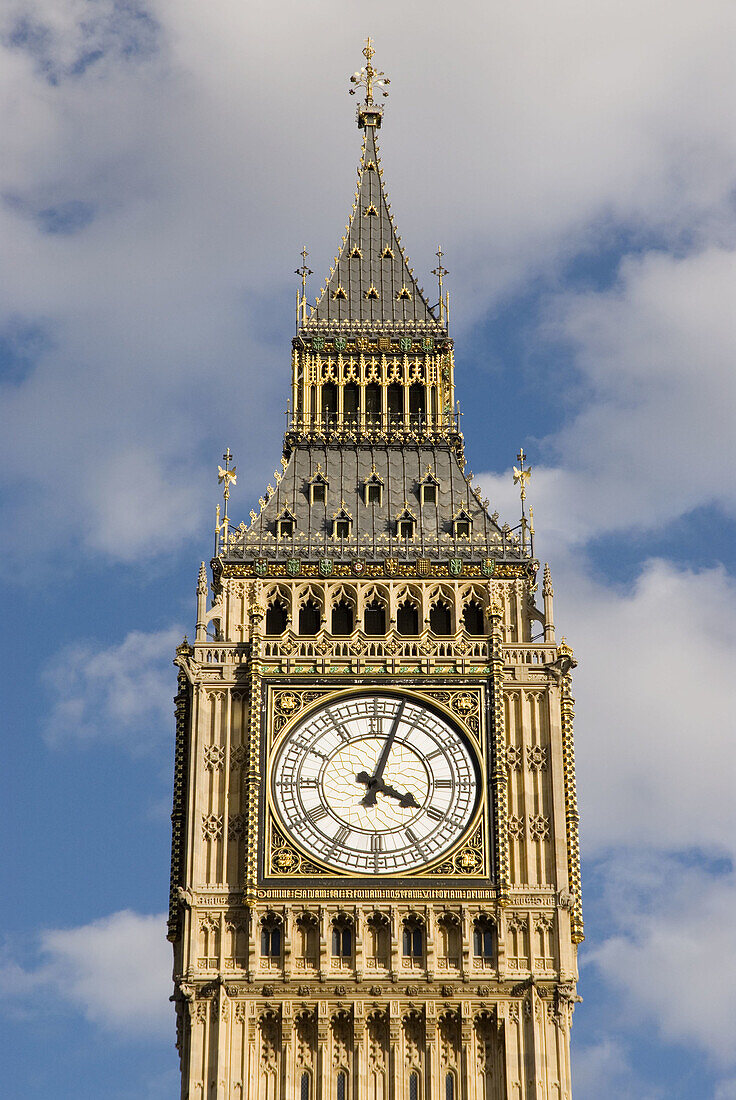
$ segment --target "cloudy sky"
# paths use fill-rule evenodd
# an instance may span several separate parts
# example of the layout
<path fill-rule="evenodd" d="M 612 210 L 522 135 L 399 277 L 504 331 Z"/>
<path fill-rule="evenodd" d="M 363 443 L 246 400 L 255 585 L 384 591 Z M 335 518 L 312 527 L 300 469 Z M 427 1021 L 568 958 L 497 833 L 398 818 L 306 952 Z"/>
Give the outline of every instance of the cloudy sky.
<path fill-rule="evenodd" d="M 351 205 L 360 140 L 346 83 L 369 33 L 392 84 L 380 146 L 394 214 L 417 272 L 430 272 L 439 240 L 445 250 L 469 463 L 501 514 L 514 524 L 519 508 L 509 471 L 520 443 L 530 455 L 538 555 L 552 564 L 558 626 L 578 654 L 576 723 L 588 938 L 581 952 L 581 993 L 574 1029 L 576 1100 L 734 1100 L 736 1093 L 735 817 L 736 469 L 733 423 L 736 410 L 736 7 L 728 0 L 540 0 L 437 3 L 329 0 L 5 0 L 0 17 L 0 434 L 5 631 L 4 878 L 0 977 L 7 1096 L 163 1100 L 176 1094 L 177 1071 L 162 914 L 167 894 L 172 742 L 173 645 L 193 626 L 195 575 L 212 548 L 217 463 L 226 444 L 236 453 L 239 477 L 232 510 L 244 518 L 279 460 L 299 252 L 306 241 L 315 295 L 337 247 Z"/>

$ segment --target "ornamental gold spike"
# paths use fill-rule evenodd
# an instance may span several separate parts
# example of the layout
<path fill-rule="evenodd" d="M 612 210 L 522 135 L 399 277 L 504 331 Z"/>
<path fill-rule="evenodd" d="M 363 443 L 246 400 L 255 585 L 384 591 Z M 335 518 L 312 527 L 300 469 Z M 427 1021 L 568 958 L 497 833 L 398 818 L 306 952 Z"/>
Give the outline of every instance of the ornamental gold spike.
<path fill-rule="evenodd" d="M 527 539 L 528 525 L 525 511 L 526 489 L 526 484 L 530 480 L 532 471 L 531 465 L 526 467 L 523 465 L 527 458 L 521 446 L 517 458 L 519 466 L 513 466 L 513 479 L 515 484 L 520 486 L 521 514 L 521 547 L 524 552 L 527 548 Z"/>
<path fill-rule="evenodd" d="M 385 89 L 390 84 L 390 80 L 383 72 L 375 70 L 372 65 L 372 59 L 375 53 L 372 40 L 369 36 L 362 52 L 366 60 L 366 65 L 352 75 L 349 81 L 356 86 L 348 91 L 353 96 L 359 87 L 364 87 L 366 91 L 366 104 L 372 104 L 374 88 L 380 91 L 381 95 L 386 98 L 389 93 Z"/>
<path fill-rule="evenodd" d="M 230 484 L 236 484 L 237 478 L 235 465 L 230 469 L 230 462 L 233 456 L 228 446 L 223 456 L 225 467 L 218 465 L 218 484 L 224 484 L 223 494 L 224 504 L 222 522 L 223 546 L 227 546 L 229 521 L 228 510 L 228 503 L 230 492 Z"/>

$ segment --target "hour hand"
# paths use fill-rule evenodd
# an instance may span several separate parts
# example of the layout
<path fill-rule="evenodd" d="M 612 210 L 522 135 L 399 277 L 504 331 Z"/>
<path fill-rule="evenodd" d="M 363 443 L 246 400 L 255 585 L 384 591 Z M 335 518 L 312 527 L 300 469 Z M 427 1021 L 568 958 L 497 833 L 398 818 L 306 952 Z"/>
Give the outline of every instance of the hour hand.
<path fill-rule="evenodd" d="M 366 793 L 360 803 L 365 806 L 371 806 L 376 804 L 378 792 L 395 799 L 402 808 L 419 808 L 419 804 L 411 792 L 402 793 L 390 784 L 386 784 L 383 780 L 372 777 L 365 770 L 356 774 L 356 781 L 363 783 L 367 788 Z"/>

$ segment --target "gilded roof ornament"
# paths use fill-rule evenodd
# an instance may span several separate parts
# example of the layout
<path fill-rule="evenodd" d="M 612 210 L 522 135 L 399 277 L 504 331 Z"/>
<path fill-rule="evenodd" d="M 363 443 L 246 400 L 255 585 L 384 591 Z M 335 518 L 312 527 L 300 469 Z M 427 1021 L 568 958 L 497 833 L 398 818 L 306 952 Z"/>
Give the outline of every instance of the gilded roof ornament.
<path fill-rule="evenodd" d="M 517 455 L 518 467 L 513 466 L 513 476 L 514 484 L 520 486 L 521 513 L 521 538 L 522 550 L 526 552 L 527 542 L 527 531 L 533 536 L 533 513 L 529 512 L 532 518 L 532 527 L 528 524 L 525 510 L 526 490 L 526 484 L 530 480 L 532 471 L 531 466 L 523 467 L 527 457 L 521 446 Z"/>
<path fill-rule="evenodd" d="M 375 70 L 372 64 L 372 59 L 375 53 L 372 39 L 368 37 L 363 52 L 367 64 L 357 71 L 350 78 L 350 82 L 355 86 L 349 89 L 350 94 L 355 95 L 359 87 L 365 88 L 366 96 L 363 104 L 359 105 L 357 114 L 359 127 L 364 128 L 368 126 L 380 126 L 382 114 L 382 107 L 374 102 L 374 90 L 384 98 L 388 96 L 387 86 L 391 82 L 382 71 Z"/>

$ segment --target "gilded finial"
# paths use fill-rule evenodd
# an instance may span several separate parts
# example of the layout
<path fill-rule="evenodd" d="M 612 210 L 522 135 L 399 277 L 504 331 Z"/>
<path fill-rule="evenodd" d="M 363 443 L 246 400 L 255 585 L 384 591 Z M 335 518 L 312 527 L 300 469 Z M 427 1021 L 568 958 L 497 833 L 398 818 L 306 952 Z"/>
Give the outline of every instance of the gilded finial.
<path fill-rule="evenodd" d="M 527 537 L 528 525 L 525 511 L 526 489 L 526 484 L 530 479 L 532 471 L 531 465 L 525 468 L 524 463 L 527 457 L 521 446 L 517 455 L 518 467 L 513 466 L 513 476 L 514 484 L 520 486 L 521 513 L 521 538 L 522 550 L 526 552 L 527 544 Z M 533 528 L 531 532 L 533 535 Z"/>
<path fill-rule="evenodd" d="M 440 322 L 444 319 L 443 281 L 443 277 L 450 272 L 442 265 L 442 258 L 444 254 L 440 244 L 436 253 L 438 260 L 438 266 L 431 273 L 436 275 L 438 280 L 439 300 L 439 308 Z"/>
<path fill-rule="evenodd" d="M 375 53 L 373 46 L 373 40 L 369 37 L 362 52 L 367 63 L 350 77 L 350 83 L 356 86 L 349 89 L 350 95 L 355 95 L 359 87 L 365 88 L 366 95 L 364 103 L 358 107 L 358 125 L 362 128 L 369 126 L 380 126 L 383 108 L 374 102 L 374 90 L 378 91 L 385 98 L 389 94 L 386 89 L 390 82 L 383 72 L 375 70 L 372 64 L 372 59 Z"/>
<path fill-rule="evenodd" d="M 303 262 L 300 268 L 296 269 L 294 273 L 301 277 L 302 285 L 301 295 L 298 299 L 298 306 L 297 313 L 301 312 L 301 319 L 304 323 L 307 319 L 306 280 L 309 275 L 313 274 L 312 270 L 307 267 L 306 259 L 309 254 L 305 244 L 302 250 L 301 254 Z"/>
<path fill-rule="evenodd" d="M 204 560 L 201 564 L 198 577 L 197 592 L 200 595 L 206 595 L 208 589 L 206 568 Z"/>
<path fill-rule="evenodd" d="M 230 462 L 233 456 L 228 446 L 223 456 L 225 467 L 218 465 L 218 484 L 223 484 L 224 487 L 223 492 L 224 502 L 222 523 L 223 541 L 223 545 L 227 547 L 229 521 L 228 510 L 228 504 L 230 492 L 230 484 L 236 484 L 237 478 L 235 465 L 230 469 Z"/>

